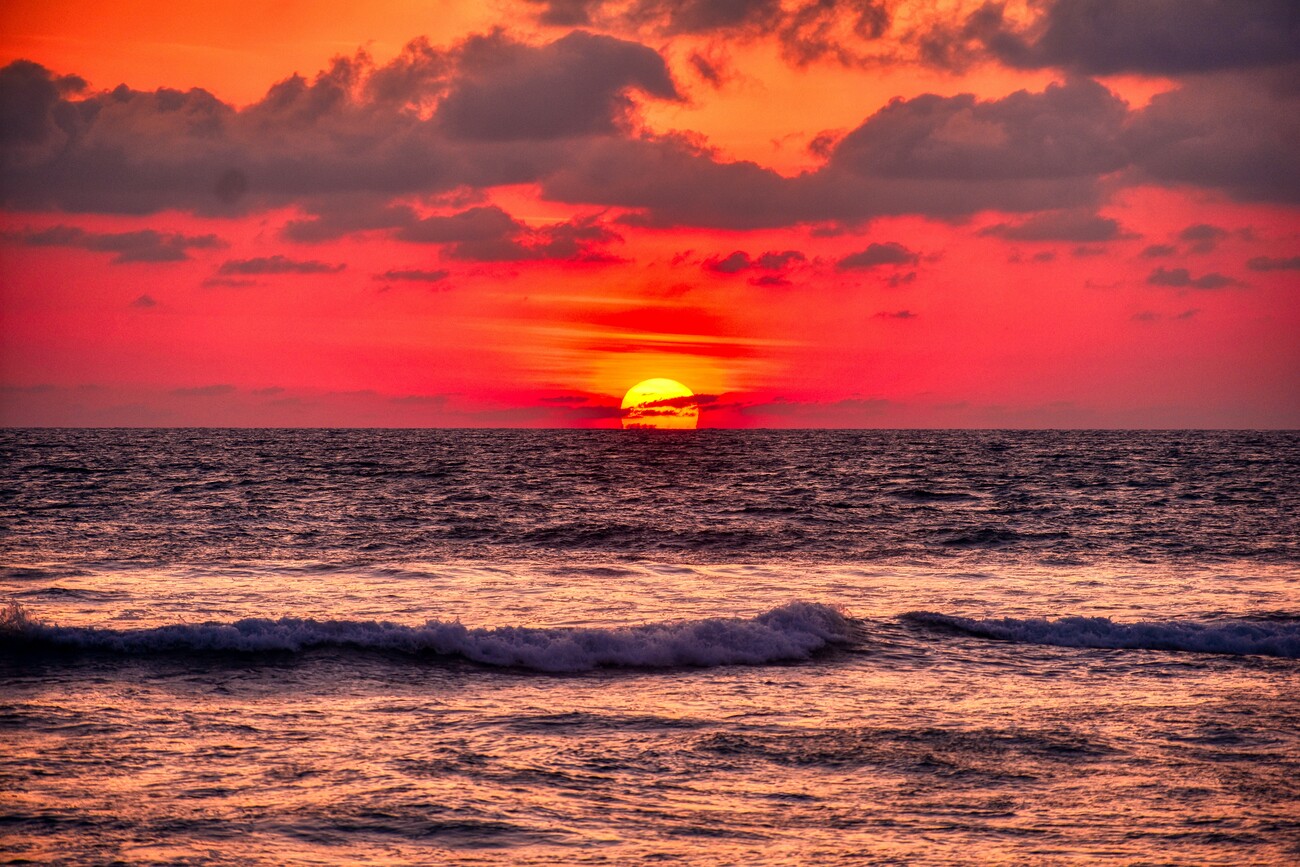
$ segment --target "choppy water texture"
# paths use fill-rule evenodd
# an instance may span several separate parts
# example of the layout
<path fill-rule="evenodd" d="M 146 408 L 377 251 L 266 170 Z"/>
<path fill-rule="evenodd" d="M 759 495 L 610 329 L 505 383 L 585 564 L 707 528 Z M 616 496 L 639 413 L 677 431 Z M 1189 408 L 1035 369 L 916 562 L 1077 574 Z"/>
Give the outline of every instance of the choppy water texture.
<path fill-rule="evenodd" d="M 1292 433 L 796 432 L 0 431 L 0 762 L 0 860 L 70 863 L 560 863 L 833 864 L 990 862 L 1280 864 L 1300 859 L 1300 435 Z"/>

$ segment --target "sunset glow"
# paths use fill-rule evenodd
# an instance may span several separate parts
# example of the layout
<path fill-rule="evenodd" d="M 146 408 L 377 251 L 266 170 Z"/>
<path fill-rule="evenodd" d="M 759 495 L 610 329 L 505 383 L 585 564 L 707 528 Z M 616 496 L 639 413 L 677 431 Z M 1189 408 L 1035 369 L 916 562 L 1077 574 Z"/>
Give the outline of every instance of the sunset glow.
<path fill-rule="evenodd" d="M 696 396 L 687 387 L 672 379 L 656 378 L 643 381 L 629 389 L 622 401 L 621 408 L 624 412 L 622 424 L 625 429 L 695 429 L 698 423 L 699 409 Z"/>
<path fill-rule="evenodd" d="M 364 8 L 345 3 L 16 2 L 0 12 L 0 83 L 6 107 L 0 230 L 0 422 L 11 425 L 619 427 L 626 384 L 670 370 L 703 398 L 703 427 L 1285 427 L 1300 424 L 1300 223 L 1296 174 L 1295 17 L 1238 22 L 1229 3 L 1171 17 L 1104 0 L 1039 3 L 630 3 L 611 0 L 507 0 L 489 4 L 392 2 Z M 1133 45 L 1109 46 L 1106 33 L 1134 33 Z"/>

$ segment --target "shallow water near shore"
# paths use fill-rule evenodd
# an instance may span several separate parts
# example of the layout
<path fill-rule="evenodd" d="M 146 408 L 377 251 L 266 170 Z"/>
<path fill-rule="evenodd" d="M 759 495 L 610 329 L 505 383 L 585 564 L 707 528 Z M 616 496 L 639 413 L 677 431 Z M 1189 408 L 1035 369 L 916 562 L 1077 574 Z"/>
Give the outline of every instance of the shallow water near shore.
<path fill-rule="evenodd" d="M 355 863 L 958 863 L 1288 863 L 1300 854 L 1300 579 L 1295 502 L 1300 439 L 1296 434 L 1162 433 L 699 432 L 685 437 L 567 432 L 5 431 L 4 468 L 0 721 L 8 748 L 0 758 L 4 851 L 9 858 L 71 863 Z"/>

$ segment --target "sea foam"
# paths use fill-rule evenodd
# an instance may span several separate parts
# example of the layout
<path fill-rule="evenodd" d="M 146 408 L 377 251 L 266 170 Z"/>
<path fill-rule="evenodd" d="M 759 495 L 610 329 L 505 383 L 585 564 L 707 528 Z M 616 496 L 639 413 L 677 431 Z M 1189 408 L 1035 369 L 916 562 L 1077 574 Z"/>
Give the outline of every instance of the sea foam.
<path fill-rule="evenodd" d="M 1105 617 L 1065 617 L 1053 620 L 1037 618 L 1023 619 L 1011 618 L 975 619 L 932 612 L 913 612 L 903 615 L 904 620 L 923 625 L 947 628 L 978 637 L 1016 642 L 1071 647 L 1162 650 L 1235 655 L 1260 655 L 1300 659 L 1300 623 L 1243 620 L 1210 622 L 1180 620 L 1126 623 L 1117 623 Z"/>
<path fill-rule="evenodd" d="M 853 640 L 853 622 L 833 607 L 796 601 L 748 619 L 723 617 L 606 628 L 589 627 L 545 628 L 516 626 L 469 628 L 456 621 L 430 620 L 418 626 L 379 621 L 250 618 L 228 623 L 177 624 L 139 630 L 96 627 L 61 627 L 34 620 L 17 604 L 0 615 L 0 652 L 11 653 L 45 649 L 141 656 L 204 653 L 292 653 L 315 649 L 355 649 L 455 657 L 487 665 L 555 672 L 583 671 L 601 667 L 663 668 L 693 666 L 752 665 L 809 658 L 815 652 Z"/>

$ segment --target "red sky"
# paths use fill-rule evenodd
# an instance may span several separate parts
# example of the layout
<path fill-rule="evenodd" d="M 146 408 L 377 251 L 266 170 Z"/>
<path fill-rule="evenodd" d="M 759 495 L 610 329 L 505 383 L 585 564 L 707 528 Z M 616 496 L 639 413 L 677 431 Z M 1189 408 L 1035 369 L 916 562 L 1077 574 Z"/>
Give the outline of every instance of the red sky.
<path fill-rule="evenodd" d="M 704 427 L 1300 427 L 1300 17 L 1289 2 L 1058 0 L 1034 4 L 773 0 L 501 0 L 491 3 L 10 2 L 0 12 L 0 423 L 9 425 L 618 426 L 621 395 L 640 379 L 673 377 L 700 394 Z"/>

